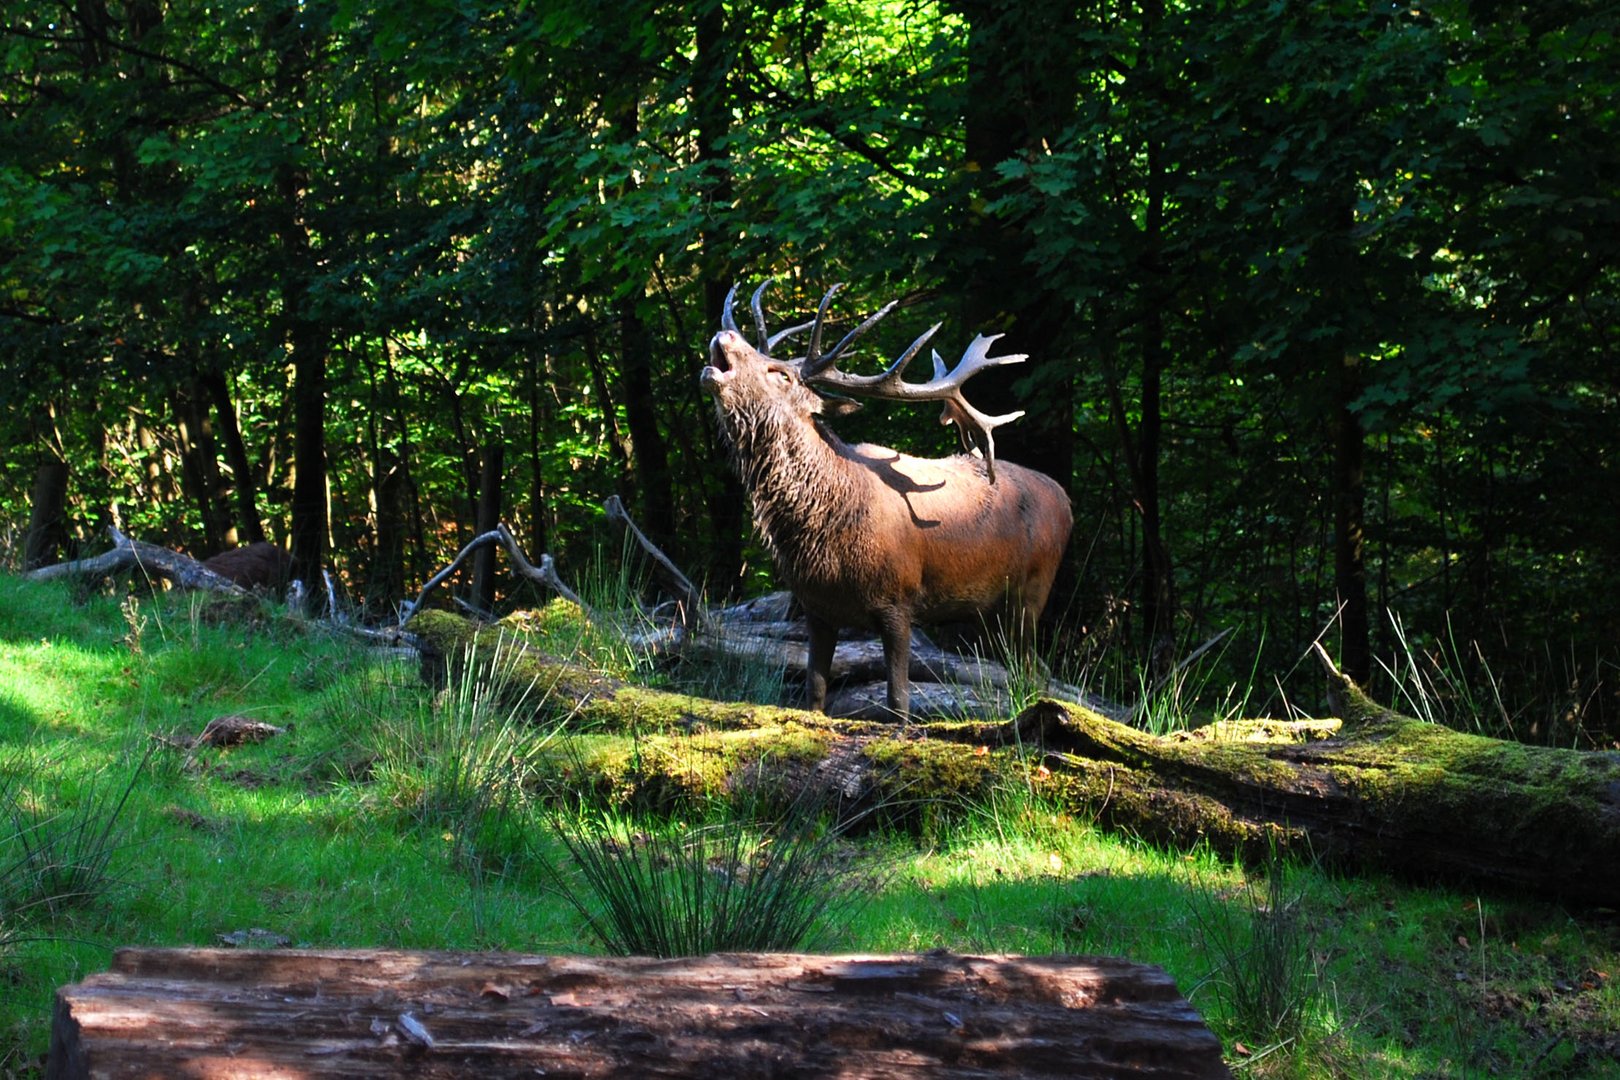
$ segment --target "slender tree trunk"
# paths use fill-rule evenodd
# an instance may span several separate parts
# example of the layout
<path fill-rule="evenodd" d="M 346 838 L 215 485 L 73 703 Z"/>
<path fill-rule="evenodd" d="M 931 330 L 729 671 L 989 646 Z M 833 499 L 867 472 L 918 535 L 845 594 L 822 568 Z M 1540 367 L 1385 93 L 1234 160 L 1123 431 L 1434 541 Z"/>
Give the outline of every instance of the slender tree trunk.
<path fill-rule="evenodd" d="M 643 291 L 640 284 L 616 304 L 620 354 L 620 390 L 630 442 L 632 479 L 642 528 L 660 545 L 668 545 L 673 538 L 674 520 L 670 472 L 665 438 L 659 427 L 653 389 L 653 350 L 650 332 L 637 307 Z M 635 140 L 639 124 L 636 97 L 625 94 L 613 120 L 618 137 L 627 145 Z M 625 191 L 635 190 L 634 179 L 625 181 Z"/>
<path fill-rule="evenodd" d="M 294 314 L 291 335 L 294 376 L 294 448 L 295 474 L 291 505 L 291 551 L 295 576 L 304 581 L 312 598 L 321 594 L 314 586 L 320 581 L 325 562 L 327 530 L 325 422 L 326 381 L 325 372 L 326 346 L 324 330 L 309 320 Z M 292 310 L 302 307 L 307 290 L 302 281 L 288 281 L 283 291 Z M 303 234 L 301 225 L 294 232 Z"/>
<path fill-rule="evenodd" d="M 602 437 L 606 441 L 614 463 L 616 477 L 628 476 L 632 468 L 630 450 L 620 429 L 617 416 L 617 405 L 604 366 L 598 338 L 594 329 L 588 328 L 585 333 L 586 361 L 590 374 L 592 390 L 602 416 Z M 618 490 L 622 498 L 626 491 Z"/>
<path fill-rule="evenodd" d="M 538 556 L 549 551 L 549 512 L 546 482 L 541 451 L 542 433 L 549 430 L 547 401 L 544 388 L 546 384 L 545 353 L 538 345 L 531 345 L 526 354 L 528 373 L 528 436 L 527 455 L 529 463 L 529 550 Z"/>
<path fill-rule="evenodd" d="M 171 407 L 174 413 L 183 474 L 199 512 L 206 552 L 215 554 L 236 543 L 236 532 L 229 515 L 222 505 L 223 483 L 219 473 L 217 455 L 212 429 L 205 406 L 199 401 L 195 384 L 188 381 L 175 389 L 171 396 Z"/>
<path fill-rule="evenodd" d="M 67 462 L 57 459 L 44 461 L 37 469 L 31 500 L 29 528 L 25 539 L 23 569 L 27 571 L 56 563 L 67 538 L 65 512 L 70 472 Z"/>
<path fill-rule="evenodd" d="M 1341 607 L 1341 668 L 1345 675 L 1364 686 L 1372 673 L 1364 550 L 1365 514 L 1365 435 L 1351 406 L 1361 391 L 1361 371 L 1358 357 L 1346 352 L 1339 367 L 1333 427 L 1334 449 L 1332 494 L 1334 509 L 1335 586 Z"/>
<path fill-rule="evenodd" d="M 142 462 L 142 488 L 141 497 L 151 506 L 160 506 L 167 503 L 172 497 L 173 485 L 164 466 L 165 452 L 150 425 L 145 413 L 135 413 L 133 417 L 136 441 Z"/>
<path fill-rule="evenodd" d="M 476 535 L 494 531 L 501 521 L 504 445 L 493 438 L 483 447 L 476 517 Z M 496 558 L 498 551 L 494 545 L 485 545 L 474 554 L 471 603 L 480 611 L 493 612 L 496 592 Z"/>
<path fill-rule="evenodd" d="M 989 370 L 975 382 L 975 402 L 990 414 L 1025 409 L 1025 418 L 997 432 L 998 454 L 1045 472 L 1069 490 L 1073 482 L 1073 364 L 1063 348 L 1069 301 L 1051 291 L 1042 272 L 1028 260 L 1032 223 L 1027 217 L 991 216 L 973 208 L 1006 193 L 996 168 L 1003 162 L 1042 152 L 1042 142 L 1054 142 L 1073 119 L 1079 92 L 1077 49 L 1079 23 L 1075 6 L 1058 0 L 1030 0 L 1017 6 L 1001 0 L 958 0 L 953 6 L 968 17 L 969 37 L 965 129 L 968 189 L 957 193 L 970 218 L 951 238 L 953 271 L 968 295 L 965 332 L 1006 333 L 997 349 L 1030 356 L 1026 364 Z"/>
<path fill-rule="evenodd" d="M 224 374 L 216 369 L 209 369 L 201 374 L 199 381 L 213 408 L 226 461 L 232 474 L 241 544 L 263 542 L 266 538 L 257 505 L 257 485 L 240 427 L 239 418 Z"/>
<path fill-rule="evenodd" d="M 375 540 L 372 563 L 368 571 L 366 593 L 368 606 L 382 611 L 405 593 L 404 559 L 406 532 L 404 505 L 406 494 L 405 474 L 401 463 L 390 450 L 382 449 L 376 457 L 372 479 L 375 521 Z"/>
<path fill-rule="evenodd" d="M 735 281 L 734 260 L 726 227 L 732 199 L 732 171 L 729 151 L 723 143 L 731 124 L 730 70 L 736 53 L 729 40 L 725 4 L 716 2 L 700 10 L 696 25 L 696 59 L 693 76 L 693 116 L 697 132 L 697 155 L 709 182 L 704 195 L 707 209 L 701 234 L 705 336 L 718 329 L 724 297 Z M 724 593 L 741 580 L 744 546 L 748 526 L 746 494 L 719 445 L 710 422 L 704 444 L 709 448 L 702 485 L 711 524 L 711 579 Z"/>
<path fill-rule="evenodd" d="M 294 576 L 303 581 L 312 606 L 325 594 L 319 586 L 325 565 L 328 529 L 327 456 L 325 439 L 326 369 L 328 357 L 328 331 L 312 314 L 309 282 L 315 262 L 311 234 L 304 218 L 304 195 L 308 178 L 295 160 L 280 163 L 275 169 L 276 219 L 283 263 L 279 269 L 282 303 L 293 372 L 293 443 L 294 479 L 291 503 L 291 552 Z M 289 9 L 272 14 L 267 30 L 268 46 L 276 51 L 276 69 L 273 81 L 279 100 L 293 101 L 305 94 L 311 57 L 310 29 L 301 14 Z"/>
<path fill-rule="evenodd" d="M 626 298 L 619 305 L 622 395 L 631 445 L 633 475 L 642 528 L 661 546 L 671 543 L 674 531 L 674 517 L 666 441 L 658 423 L 652 383 L 652 343 L 648 328 L 635 309 L 635 298 Z"/>

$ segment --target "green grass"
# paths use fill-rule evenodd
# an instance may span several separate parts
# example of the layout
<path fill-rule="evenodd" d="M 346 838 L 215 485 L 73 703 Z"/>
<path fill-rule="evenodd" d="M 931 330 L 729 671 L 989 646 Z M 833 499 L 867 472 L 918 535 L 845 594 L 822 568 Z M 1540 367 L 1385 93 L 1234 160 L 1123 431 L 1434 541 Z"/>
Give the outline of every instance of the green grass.
<path fill-rule="evenodd" d="M 575 952 L 592 939 L 584 916 L 557 893 L 543 866 L 575 866 L 525 795 L 524 761 L 551 733 L 514 725 L 510 689 L 493 682 L 435 694 L 419 686 L 413 665 L 373 658 L 348 641 L 315 633 L 265 608 L 228 618 L 200 599 L 171 595 L 74 599 L 70 590 L 0 578 L 0 806 L 21 809 L 0 815 L 0 858 L 15 857 L 19 820 L 55 823 L 105 856 L 92 886 L 0 909 L 0 1075 L 31 1073 L 45 1049 L 53 989 L 105 967 L 115 945 L 210 945 L 232 932 L 261 928 L 299 945 Z M 1332 875 L 1312 866 L 1245 872 L 1207 851 L 1169 852 L 1109 834 L 1012 783 L 983 805 L 929 816 L 922 836 L 878 831 L 836 839 L 840 859 L 874 860 L 887 868 L 879 889 L 852 913 L 827 924 L 817 947 L 833 950 L 1110 953 L 1165 966 L 1223 1039 L 1239 1075 L 1277 1077 L 1620 1077 L 1620 930 L 1612 913 L 1574 914 L 1545 903 Z M 1294 1026 L 1280 1032 L 1246 1015 L 1230 986 L 1294 966 L 1315 974 Z M 186 751 L 153 740 L 195 735 L 211 717 L 236 713 L 290 729 L 264 745 Z M 1268 955 L 1256 954 L 1253 930 L 1284 905 L 1291 919 Z"/>

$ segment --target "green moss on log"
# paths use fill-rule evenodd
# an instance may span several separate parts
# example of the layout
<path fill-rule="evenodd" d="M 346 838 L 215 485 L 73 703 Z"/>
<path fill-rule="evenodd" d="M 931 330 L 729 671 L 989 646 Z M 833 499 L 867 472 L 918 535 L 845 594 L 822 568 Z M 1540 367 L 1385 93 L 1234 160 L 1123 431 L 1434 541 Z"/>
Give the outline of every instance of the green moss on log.
<path fill-rule="evenodd" d="M 1154 737 L 1074 704 L 1042 700 L 1010 721 L 896 725 L 836 720 L 795 709 L 716 701 L 626 685 L 557 660 L 497 627 L 478 627 L 446 613 L 423 613 L 411 624 L 447 671 L 462 656 L 489 656 L 504 647 L 520 680 L 541 688 L 539 717 L 603 737 L 567 781 L 624 806 L 672 809 L 705 799 L 736 797 L 751 770 L 774 769 L 794 783 L 817 784 L 895 807 L 902 820 L 958 811 L 988 798 L 1001 785 L 1026 782 L 1032 752 L 1051 769 L 1050 789 L 1070 810 L 1155 841 L 1180 846 L 1207 844 L 1230 854 L 1259 855 L 1274 847 L 1302 851 L 1331 862 L 1520 887 L 1608 904 L 1620 893 L 1620 755 L 1528 747 L 1427 725 L 1376 706 L 1349 685 L 1346 720 L 1337 735 L 1327 726 L 1247 722 L 1169 738 Z"/>

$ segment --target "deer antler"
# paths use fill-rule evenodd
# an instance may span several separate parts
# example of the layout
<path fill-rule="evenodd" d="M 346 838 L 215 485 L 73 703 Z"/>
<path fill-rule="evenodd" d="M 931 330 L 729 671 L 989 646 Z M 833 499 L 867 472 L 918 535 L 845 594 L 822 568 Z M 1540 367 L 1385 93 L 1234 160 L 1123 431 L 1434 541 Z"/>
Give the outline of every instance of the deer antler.
<path fill-rule="evenodd" d="M 934 375 L 927 383 L 907 383 L 902 376 L 906 367 L 943 324 L 932 325 L 880 374 L 861 376 L 838 370 L 836 363 L 848 353 L 854 343 L 898 305 L 892 300 L 845 334 L 830 350 L 822 351 L 822 336 L 831 302 L 844 285 L 835 283 L 824 295 L 813 320 L 770 335 L 763 313 L 762 296 L 771 282 L 768 278 L 752 295 L 751 306 L 762 353 L 769 355 L 778 344 L 809 329 L 810 335 L 805 356 L 778 362 L 794 367 L 803 381 L 854 395 L 901 401 L 942 400 L 941 424 L 955 423 L 964 449 L 973 449 L 981 438 L 989 480 L 994 483 L 994 429 L 1026 414 L 1021 410 L 992 417 L 968 403 L 961 389 L 968 379 L 987 368 L 1025 361 L 1024 353 L 989 357 L 990 345 L 1002 335 L 977 336 L 954 367 L 948 371 L 937 350 L 932 352 Z M 725 329 L 738 330 L 733 310 L 736 286 L 726 296 L 721 322 Z"/>
<path fill-rule="evenodd" d="M 903 377 L 904 370 L 941 327 L 938 322 L 924 332 L 881 373 L 864 377 L 837 370 L 836 363 L 855 341 L 896 306 L 894 300 L 854 328 L 831 350 L 823 355 L 819 350 L 821 331 L 831 299 L 842 286 L 836 286 L 824 296 L 812 327 L 809 352 L 799 364 L 801 377 L 807 382 L 828 386 L 852 395 L 904 401 L 938 400 L 944 402 L 941 424 L 955 423 L 964 449 L 972 449 L 980 437 L 989 479 L 994 482 L 994 429 L 1026 415 L 1023 410 L 992 417 L 967 402 L 962 389 L 967 380 L 987 368 L 1024 361 L 1028 356 L 1019 353 L 991 358 L 989 348 L 1000 335 L 977 336 L 953 369 L 948 371 L 937 350 L 932 352 L 934 375 L 927 383 L 907 383 Z"/>

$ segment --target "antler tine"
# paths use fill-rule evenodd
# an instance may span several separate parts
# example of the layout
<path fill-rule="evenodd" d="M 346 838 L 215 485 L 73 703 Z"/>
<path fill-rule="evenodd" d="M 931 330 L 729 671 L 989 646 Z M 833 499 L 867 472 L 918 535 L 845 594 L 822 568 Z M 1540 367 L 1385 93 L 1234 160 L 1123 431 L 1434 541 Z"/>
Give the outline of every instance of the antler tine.
<path fill-rule="evenodd" d="M 814 320 L 784 329 L 771 336 L 768 340 L 765 352 L 769 356 L 777 345 L 815 326 Z"/>
<path fill-rule="evenodd" d="M 832 285 L 824 295 L 818 306 L 816 315 L 811 324 L 811 335 L 806 354 L 802 361 L 802 369 L 807 377 L 825 366 L 821 361 L 821 339 L 827 313 L 834 297 L 846 286 L 841 282 Z"/>
<path fill-rule="evenodd" d="M 769 349 L 769 335 L 763 312 L 762 301 L 763 294 L 772 283 L 772 279 L 766 278 L 759 286 L 752 295 L 751 306 L 757 333 L 757 340 L 761 350 L 768 353 Z"/>
<path fill-rule="evenodd" d="M 846 353 L 851 345 L 897 306 L 898 301 L 891 301 L 847 333 L 830 351 L 815 358 L 806 357 L 803 374 L 805 378 L 812 378 L 832 370 L 837 361 Z M 813 332 L 819 338 L 819 330 Z"/>
<path fill-rule="evenodd" d="M 726 295 L 723 305 L 721 316 L 722 330 L 739 331 L 734 314 L 734 303 L 738 285 L 734 283 Z"/>
<path fill-rule="evenodd" d="M 993 416 L 984 413 L 968 403 L 959 389 L 952 395 L 946 398 L 940 419 L 942 425 L 956 424 L 959 438 L 964 450 L 972 451 L 978 445 L 973 436 L 975 430 L 982 438 L 988 478 L 994 484 L 994 429 L 1025 416 L 1024 410 Z M 936 350 L 933 355 L 935 382 L 946 377 L 945 364 Z M 986 364 L 980 364 L 975 370 L 1001 363 L 1023 361 L 1027 356 L 1013 355 L 996 359 Z M 958 371 L 965 365 L 965 361 L 958 365 Z"/>
<path fill-rule="evenodd" d="M 989 356 L 990 347 L 999 336 L 976 336 L 954 368 L 948 371 L 937 351 L 932 352 L 934 375 L 927 383 L 908 383 L 902 378 L 904 369 L 939 329 L 938 323 L 926 331 L 881 373 L 864 377 L 837 370 L 832 365 L 849 343 L 893 307 L 892 303 L 857 328 L 824 357 L 818 369 L 804 371 L 804 377 L 848 393 L 897 400 L 935 400 L 944 401 L 943 423 L 956 423 L 965 448 L 971 448 L 973 437 L 981 438 L 989 477 L 994 482 L 994 429 L 1025 415 L 1020 411 L 993 417 L 973 407 L 963 395 L 963 386 L 969 379 L 987 368 L 1025 361 L 1026 355 Z"/>

